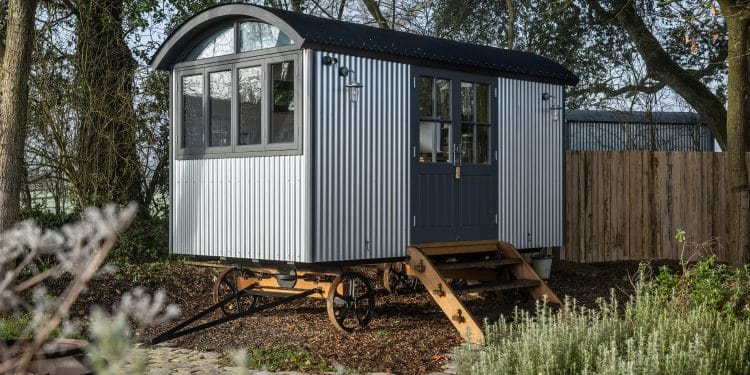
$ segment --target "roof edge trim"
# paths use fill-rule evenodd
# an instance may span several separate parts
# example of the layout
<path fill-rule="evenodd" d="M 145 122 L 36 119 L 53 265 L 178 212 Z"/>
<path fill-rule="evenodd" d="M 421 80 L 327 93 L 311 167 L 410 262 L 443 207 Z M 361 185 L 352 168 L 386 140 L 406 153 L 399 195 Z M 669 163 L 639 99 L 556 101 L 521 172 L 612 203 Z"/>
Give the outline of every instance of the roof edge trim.
<path fill-rule="evenodd" d="M 272 13 L 262 8 L 248 4 L 226 4 L 209 8 L 195 15 L 183 23 L 173 32 L 167 38 L 161 45 L 149 63 L 151 68 L 157 70 L 168 70 L 178 62 L 177 60 L 185 54 L 185 48 L 195 42 L 195 38 L 203 33 L 212 26 L 216 25 L 217 21 L 247 17 L 258 19 L 277 27 L 291 38 L 297 46 L 302 46 L 304 40 L 299 33 L 280 18 Z"/>

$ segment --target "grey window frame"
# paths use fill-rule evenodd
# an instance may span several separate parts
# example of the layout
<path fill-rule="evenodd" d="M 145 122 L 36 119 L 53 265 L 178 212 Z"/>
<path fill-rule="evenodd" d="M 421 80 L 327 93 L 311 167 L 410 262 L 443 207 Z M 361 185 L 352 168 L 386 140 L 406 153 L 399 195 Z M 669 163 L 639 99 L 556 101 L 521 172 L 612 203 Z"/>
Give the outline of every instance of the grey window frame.
<path fill-rule="evenodd" d="M 233 70 L 231 66 L 223 65 L 215 66 L 204 68 L 204 93 L 205 97 L 204 102 L 205 113 L 204 146 L 204 152 L 208 154 L 224 154 L 233 152 L 233 147 L 235 143 L 235 133 L 231 128 L 234 124 L 235 120 L 233 115 L 235 104 L 234 92 L 231 92 L 230 103 L 230 131 L 230 146 L 210 146 L 211 134 L 210 94 L 210 73 L 229 71 L 232 82 L 231 83 L 233 89 L 234 85 L 234 81 Z"/>
<path fill-rule="evenodd" d="M 289 155 L 302 155 L 302 113 L 304 108 L 301 58 L 302 52 L 296 43 L 287 46 L 258 50 L 187 62 L 177 64 L 174 68 L 178 83 L 174 98 L 177 105 L 177 110 L 174 116 L 175 132 L 175 159 L 200 159 L 238 157 Z M 294 65 L 294 99 L 295 103 L 294 124 L 294 141 L 289 143 L 268 143 L 272 100 L 270 89 L 272 84 L 269 65 L 290 60 Z M 256 145 L 238 145 L 239 120 L 238 69 L 261 65 L 262 75 L 261 128 L 261 143 Z M 209 73 L 230 70 L 232 76 L 231 121 L 231 146 L 221 147 L 209 147 L 209 129 L 210 117 L 208 113 L 210 88 Z M 183 125 L 182 98 L 182 76 L 202 74 L 204 82 L 203 90 L 204 134 L 202 147 L 182 148 L 181 140 Z M 235 31 L 239 30 L 238 24 L 253 19 L 243 19 L 235 22 Z"/>
<path fill-rule="evenodd" d="M 175 97 L 176 109 L 175 118 L 178 122 L 175 133 L 175 149 L 179 155 L 198 155 L 203 154 L 206 143 L 206 128 L 207 102 L 205 97 L 206 89 L 205 75 L 203 69 L 189 69 L 176 72 L 176 79 L 177 83 L 175 93 Z M 199 75 L 203 78 L 202 112 L 204 120 L 203 133 L 203 139 L 202 146 L 182 147 L 183 137 L 184 137 L 183 126 L 183 77 Z"/>

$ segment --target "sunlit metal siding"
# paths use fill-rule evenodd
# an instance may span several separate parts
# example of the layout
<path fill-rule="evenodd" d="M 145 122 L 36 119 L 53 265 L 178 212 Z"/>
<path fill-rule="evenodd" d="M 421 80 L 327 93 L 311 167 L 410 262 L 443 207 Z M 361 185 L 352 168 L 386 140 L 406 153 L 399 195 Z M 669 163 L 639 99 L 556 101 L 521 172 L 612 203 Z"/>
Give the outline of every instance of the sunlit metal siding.
<path fill-rule="evenodd" d="M 408 65 L 392 62 L 325 52 L 315 52 L 315 60 L 314 147 L 314 261 L 318 262 L 372 259 L 404 256 L 409 234 L 409 112 L 410 78 Z M 362 84 L 358 101 L 352 102 L 345 84 L 357 82 Z M 329 66 L 322 63 L 322 56 L 332 56 L 338 62 Z M 354 71 L 347 77 L 339 76 L 339 70 L 342 66 Z"/>
<path fill-rule="evenodd" d="M 533 248 L 563 245 L 564 208 L 563 133 L 562 109 L 563 105 L 563 86 L 542 83 L 500 78 L 498 86 L 499 114 L 498 132 L 499 164 L 499 240 L 506 241 L 519 248 Z M 544 92 L 553 96 L 547 101 L 542 99 Z"/>
<path fill-rule="evenodd" d="M 304 234 L 305 204 L 304 157 L 298 155 L 261 157 L 193 160 L 178 160 L 174 162 L 174 253 L 180 254 L 309 262 Z"/>

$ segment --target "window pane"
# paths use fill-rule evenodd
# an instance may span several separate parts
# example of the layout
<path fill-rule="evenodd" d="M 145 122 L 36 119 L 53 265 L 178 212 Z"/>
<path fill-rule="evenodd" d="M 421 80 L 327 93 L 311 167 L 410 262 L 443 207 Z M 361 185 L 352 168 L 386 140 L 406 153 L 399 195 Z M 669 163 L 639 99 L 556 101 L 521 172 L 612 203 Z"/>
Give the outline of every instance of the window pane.
<path fill-rule="evenodd" d="M 185 59 L 185 61 L 191 61 L 213 57 L 226 55 L 234 53 L 234 27 L 230 25 L 219 30 L 209 36 L 200 43 L 189 53 Z"/>
<path fill-rule="evenodd" d="M 419 162 L 433 162 L 433 157 L 432 159 L 435 143 L 435 135 L 436 123 L 432 122 L 420 122 L 419 143 Z"/>
<path fill-rule="evenodd" d="M 436 158 L 437 162 L 447 162 L 450 160 L 451 142 L 451 123 L 440 123 L 440 131 L 438 143 L 438 149 L 436 154 Z"/>
<path fill-rule="evenodd" d="M 230 131 L 231 125 L 231 71 L 223 71 L 209 73 L 209 141 L 210 147 L 216 147 L 229 146 L 231 141 L 231 135 Z"/>
<path fill-rule="evenodd" d="M 474 125 L 462 125 L 461 130 L 461 143 L 462 159 L 462 163 L 467 164 L 473 163 L 474 149 Z"/>
<path fill-rule="evenodd" d="M 294 96 L 294 71 L 293 62 L 284 62 L 271 65 L 272 83 L 272 94 L 273 106 L 271 115 L 270 138 L 270 143 L 288 143 L 294 141 L 294 113 L 295 109 Z"/>
<path fill-rule="evenodd" d="M 489 86 L 486 84 L 476 84 L 476 99 L 477 123 L 490 124 L 489 117 L 490 119 L 489 110 Z"/>
<path fill-rule="evenodd" d="M 203 79 L 202 75 L 195 75 L 182 77 L 182 148 L 189 147 L 202 146 L 203 142 L 203 129 L 204 125 L 203 118 Z"/>
<path fill-rule="evenodd" d="M 462 117 L 462 121 L 474 121 L 474 84 L 469 82 L 461 82 L 461 95 Z"/>
<path fill-rule="evenodd" d="M 261 83 L 262 77 L 262 71 L 260 67 L 252 67 L 246 68 L 238 69 L 239 103 L 240 116 L 239 120 L 238 145 L 252 145 L 261 143 L 261 109 L 262 87 Z"/>
<path fill-rule="evenodd" d="M 490 126 L 481 126 L 477 125 L 476 128 L 476 164 L 490 164 Z"/>
<path fill-rule="evenodd" d="M 274 26 L 269 24 L 258 22 L 245 22 L 240 25 L 240 51 L 244 52 L 293 44 L 293 41 L 284 33 Z"/>
<path fill-rule="evenodd" d="M 436 103 L 437 111 L 437 117 L 444 119 L 450 119 L 450 80 L 441 79 L 437 79 L 436 83 L 437 105 Z"/>
<path fill-rule="evenodd" d="M 433 118 L 433 77 L 420 77 L 420 95 L 419 99 L 420 107 L 420 118 Z"/>

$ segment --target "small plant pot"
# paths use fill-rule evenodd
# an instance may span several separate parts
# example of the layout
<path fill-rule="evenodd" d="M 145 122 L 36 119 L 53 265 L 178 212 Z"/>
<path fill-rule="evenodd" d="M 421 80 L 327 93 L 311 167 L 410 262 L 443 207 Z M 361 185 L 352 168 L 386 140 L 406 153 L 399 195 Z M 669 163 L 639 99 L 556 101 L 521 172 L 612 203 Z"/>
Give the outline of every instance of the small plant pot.
<path fill-rule="evenodd" d="M 551 272 L 551 267 L 553 259 L 553 256 L 549 255 L 536 255 L 531 257 L 531 264 L 536 273 L 544 280 L 548 280 L 550 276 Z"/>
<path fill-rule="evenodd" d="M 94 372 L 86 365 L 84 349 L 88 346 L 88 342 L 83 340 L 65 339 L 52 339 L 43 345 L 39 352 L 35 355 L 29 366 L 29 372 L 36 374 L 47 374 L 69 375 L 90 374 Z M 8 340 L 5 345 L 9 346 L 15 344 L 25 345 L 29 340 Z"/>

